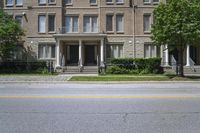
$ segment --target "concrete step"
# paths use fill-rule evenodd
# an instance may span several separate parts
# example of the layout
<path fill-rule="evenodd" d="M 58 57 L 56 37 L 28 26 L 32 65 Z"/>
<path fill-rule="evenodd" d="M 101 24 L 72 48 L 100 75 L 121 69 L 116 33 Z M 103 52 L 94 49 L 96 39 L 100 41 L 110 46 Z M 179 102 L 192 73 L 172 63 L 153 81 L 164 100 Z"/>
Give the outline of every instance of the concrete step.
<path fill-rule="evenodd" d="M 68 67 L 64 67 L 63 70 L 63 74 L 98 74 L 98 67 L 96 66 L 85 66 L 84 65 L 83 70 L 84 71 L 80 72 L 78 66 L 66 66 Z"/>

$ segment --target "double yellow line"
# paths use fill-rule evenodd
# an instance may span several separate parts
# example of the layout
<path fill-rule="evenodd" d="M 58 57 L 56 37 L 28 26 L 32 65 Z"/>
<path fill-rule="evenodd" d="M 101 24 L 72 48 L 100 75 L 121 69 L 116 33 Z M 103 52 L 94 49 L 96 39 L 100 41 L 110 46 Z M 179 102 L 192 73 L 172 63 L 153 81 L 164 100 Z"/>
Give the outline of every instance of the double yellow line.
<path fill-rule="evenodd" d="M 133 96 L 135 95 L 125 96 L 108 95 L 100 95 L 96 96 L 94 95 L 78 96 L 79 95 L 75 96 L 39 96 L 28 95 L 24 96 L 0 96 L 0 99 L 200 99 L 200 94 L 199 96 L 195 95 L 165 95 L 161 96 L 161 95 L 141 95 Z"/>

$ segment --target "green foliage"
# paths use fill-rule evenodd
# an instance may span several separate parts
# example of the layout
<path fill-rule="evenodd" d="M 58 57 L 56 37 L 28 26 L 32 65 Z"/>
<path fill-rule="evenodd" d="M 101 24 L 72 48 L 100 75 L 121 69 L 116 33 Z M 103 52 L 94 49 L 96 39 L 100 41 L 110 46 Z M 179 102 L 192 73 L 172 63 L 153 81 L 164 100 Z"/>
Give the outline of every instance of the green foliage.
<path fill-rule="evenodd" d="M 11 16 L 6 13 L 1 9 L 0 10 L 0 58 L 2 58 L 4 60 L 10 56 L 11 56 L 11 52 L 15 47 L 15 46 L 19 41 L 24 34 L 23 30 L 22 29 L 18 23 L 18 22 L 13 19 L 12 16 Z"/>
<path fill-rule="evenodd" d="M 139 58 L 135 59 L 131 58 L 125 58 L 123 59 L 112 59 L 111 62 L 111 67 L 108 68 L 107 71 L 108 74 L 149 74 L 153 73 L 157 74 L 158 73 L 162 73 L 162 68 L 160 66 L 161 62 L 161 58 L 151 58 L 147 59 Z"/>
<path fill-rule="evenodd" d="M 8 74 L 9 72 L 10 74 L 17 73 L 32 73 L 45 74 L 49 73 L 48 67 L 46 62 L 44 61 L 39 61 L 35 62 L 4 62 L 0 63 L 0 73 Z"/>
<path fill-rule="evenodd" d="M 152 39 L 155 45 L 163 45 L 168 44 L 170 50 L 178 49 L 179 58 L 178 63 L 181 67 L 179 72 L 181 77 L 182 75 L 183 77 L 183 52 L 187 44 L 192 45 L 199 45 L 200 37 L 200 1 L 198 0 L 168 0 L 167 3 L 162 3 L 156 8 L 155 9 L 153 13 L 154 15 L 154 25 L 153 23 L 152 28 L 151 32 L 152 34 Z"/>

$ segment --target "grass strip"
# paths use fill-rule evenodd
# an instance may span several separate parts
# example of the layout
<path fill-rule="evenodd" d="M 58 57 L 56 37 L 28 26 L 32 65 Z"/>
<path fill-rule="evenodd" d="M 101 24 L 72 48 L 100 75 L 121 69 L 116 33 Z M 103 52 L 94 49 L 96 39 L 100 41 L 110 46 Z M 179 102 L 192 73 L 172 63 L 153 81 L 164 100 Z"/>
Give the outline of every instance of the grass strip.
<path fill-rule="evenodd" d="M 182 77 L 166 76 L 74 76 L 68 81 L 200 81 L 200 77 L 191 76 L 189 77 Z"/>

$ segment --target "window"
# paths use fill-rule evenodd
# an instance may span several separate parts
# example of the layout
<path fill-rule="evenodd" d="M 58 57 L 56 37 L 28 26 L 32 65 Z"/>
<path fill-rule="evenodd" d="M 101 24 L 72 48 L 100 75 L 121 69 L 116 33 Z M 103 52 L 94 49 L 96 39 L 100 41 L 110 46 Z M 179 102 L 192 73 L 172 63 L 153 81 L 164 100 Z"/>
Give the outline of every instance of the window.
<path fill-rule="evenodd" d="M 15 20 L 19 23 L 22 28 L 23 25 L 23 17 L 21 16 L 15 16 Z"/>
<path fill-rule="evenodd" d="M 13 58 L 14 60 L 18 60 L 18 61 L 23 59 L 23 47 L 20 45 L 16 45 L 16 46 L 13 52 Z"/>
<path fill-rule="evenodd" d="M 84 32 L 98 32 L 98 25 L 97 18 L 99 17 L 95 16 L 84 16 Z"/>
<path fill-rule="evenodd" d="M 144 44 L 144 57 L 147 58 L 157 57 L 157 47 L 151 44 Z M 159 50 L 158 49 L 158 51 L 159 51 Z"/>
<path fill-rule="evenodd" d="M 78 16 L 66 16 L 66 32 L 78 32 Z"/>
<path fill-rule="evenodd" d="M 48 31 L 50 32 L 54 32 L 55 30 L 55 15 L 49 15 L 48 18 Z"/>
<path fill-rule="evenodd" d="M 159 0 L 153 0 L 153 3 L 159 3 Z"/>
<path fill-rule="evenodd" d="M 72 0 L 65 0 L 65 4 L 67 5 L 71 5 L 72 4 Z"/>
<path fill-rule="evenodd" d="M 6 0 L 6 5 L 9 6 L 13 6 L 13 0 Z"/>
<path fill-rule="evenodd" d="M 112 14 L 108 14 L 107 16 L 106 14 L 106 31 L 113 31 L 113 15 Z"/>
<path fill-rule="evenodd" d="M 106 0 L 106 3 L 109 4 L 113 4 L 113 0 Z"/>
<path fill-rule="evenodd" d="M 123 56 L 123 45 L 121 44 L 114 44 L 112 45 L 108 45 L 108 58 L 122 58 Z"/>
<path fill-rule="evenodd" d="M 124 19 L 123 15 L 116 15 L 116 31 L 119 32 L 124 32 L 124 20 L 122 19 Z"/>
<path fill-rule="evenodd" d="M 97 1 L 95 0 L 90 0 L 90 4 L 95 5 L 97 4 Z"/>
<path fill-rule="evenodd" d="M 144 0 L 144 4 L 150 4 L 151 3 L 150 0 Z"/>
<path fill-rule="evenodd" d="M 56 0 L 48 0 L 48 3 L 51 4 L 55 4 L 56 2 Z"/>
<path fill-rule="evenodd" d="M 124 0 L 116 0 L 116 3 L 119 4 L 123 4 L 124 2 Z"/>
<path fill-rule="evenodd" d="M 143 18 L 144 26 L 144 32 L 150 32 L 151 24 L 150 23 L 150 19 L 151 15 L 149 14 L 144 14 L 144 20 Z"/>
<path fill-rule="evenodd" d="M 23 4 L 23 0 L 16 0 L 16 5 L 18 6 L 22 6 Z"/>
<path fill-rule="evenodd" d="M 46 25 L 45 23 L 46 23 L 45 19 L 46 21 L 46 16 L 44 15 L 40 15 L 38 18 L 38 32 L 43 33 L 47 32 L 46 31 L 46 27 L 45 29 Z"/>
<path fill-rule="evenodd" d="M 38 58 L 41 59 L 48 59 L 55 58 L 55 45 L 47 44 L 40 44 L 38 50 Z"/>
<path fill-rule="evenodd" d="M 46 4 L 46 0 L 39 0 L 39 4 Z"/>

